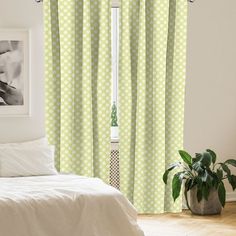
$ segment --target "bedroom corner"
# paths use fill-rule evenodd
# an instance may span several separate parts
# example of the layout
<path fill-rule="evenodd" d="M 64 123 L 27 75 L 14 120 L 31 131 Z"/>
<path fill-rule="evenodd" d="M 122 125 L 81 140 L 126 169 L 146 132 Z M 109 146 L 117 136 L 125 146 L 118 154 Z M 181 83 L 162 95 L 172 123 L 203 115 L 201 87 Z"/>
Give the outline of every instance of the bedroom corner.
<path fill-rule="evenodd" d="M 236 0 L 230 0 L 19 0 L 0 0 L 0 236 L 182 236 L 236 236 L 236 231 L 236 82 L 236 45 Z"/>

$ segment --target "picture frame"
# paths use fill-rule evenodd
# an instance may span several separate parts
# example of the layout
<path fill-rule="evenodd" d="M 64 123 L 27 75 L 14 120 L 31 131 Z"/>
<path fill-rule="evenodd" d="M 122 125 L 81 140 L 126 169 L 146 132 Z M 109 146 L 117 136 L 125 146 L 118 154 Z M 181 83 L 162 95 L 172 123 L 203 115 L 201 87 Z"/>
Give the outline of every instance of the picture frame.
<path fill-rule="evenodd" d="M 30 29 L 0 29 L 0 117 L 30 117 L 31 114 L 30 109 Z"/>

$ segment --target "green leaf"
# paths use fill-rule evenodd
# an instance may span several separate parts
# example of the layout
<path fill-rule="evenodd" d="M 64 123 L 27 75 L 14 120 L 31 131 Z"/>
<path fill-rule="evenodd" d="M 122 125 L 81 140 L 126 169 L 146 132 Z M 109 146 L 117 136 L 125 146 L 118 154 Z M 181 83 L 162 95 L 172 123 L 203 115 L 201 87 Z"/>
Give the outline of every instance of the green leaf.
<path fill-rule="evenodd" d="M 189 191 L 193 186 L 193 179 L 190 178 L 186 180 L 185 185 L 185 190 Z"/>
<path fill-rule="evenodd" d="M 197 193 L 197 198 L 199 203 L 201 201 L 203 196 L 202 193 L 202 189 L 200 188 L 198 188 Z"/>
<path fill-rule="evenodd" d="M 199 161 L 200 161 L 201 157 L 202 159 L 202 154 L 200 153 L 195 153 L 195 158 L 193 158 L 193 163 L 195 163 Z"/>
<path fill-rule="evenodd" d="M 187 191 L 188 191 L 193 188 L 193 187 L 197 185 L 196 178 L 197 177 L 192 177 L 192 176 L 188 179 L 187 180 L 185 183 L 185 189 L 187 189 Z"/>
<path fill-rule="evenodd" d="M 202 182 L 207 182 L 208 175 L 207 171 L 204 171 L 204 173 L 202 177 L 201 175 Z"/>
<path fill-rule="evenodd" d="M 195 176 L 195 181 L 197 184 L 198 188 L 201 188 L 203 183 L 202 184 L 202 180 L 198 175 L 196 178 Z"/>
<path fill-rule="evenodd" d="M 218 189 L 218 196 L 222 206 L 223 208 L 225 205 L 226 192 L 223 182 L 220 182 Z"/>
<path fill-rule="evenodd" d="M 215 186 L 216 190 L 218 188 L 218 184 L 221 182 L 222 178 L 219 178 L 217 174 L 215 173 L 213 173 L 212 178 L 213 176 L 212 184 L 214 188 Z M 223 171 L 222 174 L 223 176 Z"/>
<path fill-rule="evenodd" d="M 217 176 L 219 181 L 221 181 L 223 177 L 223 171 L 219 169 L 217 169 Z"/>
<path fill-rule="evenodd" d="M 176 174 L 175 174 L 172 181 L 172 196 L 174 200 L 174 201 L 179 197 L 182 183 L 182 178 L 180 178 L 180 176 L 182 173 L 180 172 Z"/>
<path fill-rule="evenodd" d="M 209 149 L 205 150 L 209 153 L 210 153 L 210 156 L 211 154 L 213 164 L 215 164 L 216 160 L 217 157 L 215 152 Z"/>
<path fill-rule="evenodd" d="M 232 187 L 233 191 L 236 189 L 236 176 L 234 175 L 228 175 L 227 178 L 228 176 L 228 180 Z"/>
<path fill-rule="evenodd" d="M 163 175 L 163 181 L 166 185 L 167 183 L 168 175 L 170 171 L 168 170 L 167 169 Z"/>
<path fill-rule="evenodd" d="M 207 170 L 205 170 L 203 175 L 201 177 L 202 182 L 206 184 L 211 187 L 213 184 L 212 183 L 213 177 L 209 174 Z"/>
<path fill-rule="evenodd" d="M 201 166 L 200 162 L 195 162 L 197 163 L 194 163 L 192 167 L 193 167 L 193 168 L 198 174 L 202 174 L 204 170 Z"/>
<path fill-rule="evenodd" d="M 176 162 L 171 164 L 170 164 L 168 168 L 169 172 L 170 171 L 175 168 L 178 167 L 182 166 L 181 165 L 181 163 L 180 162 Z"/>
<path fill-rule="evenodd" d="M 236 167 L 236 160 L 232 159 L 230 159 L 226 161 L 225 164 L 229 164 L 235 167 Z"/>
<path fill-rule="evenodd" d="M 209 187 L 212 187 L 213 185 L 213 178 L 210 174 L 209 176 L 209 172 L 207 178 L 206 182 Z"/>
<path fill-rule="evenodd" d="M 180 163 L 179 165 L 179 162 L 175 163 L 174 163 L 170 165 L 168 169 L 167 169 L 163 175 L 163 180 L 166 185 L 167 183 L 168 175 L 170 171 L 177 167 L 179 167 Z"/>
<path fill-rule="evenodd" d="M 203 184 L 202 179 L 198 176 L 197 175 L 194 179 L 194 184 L 192 185 L 197 187 L 197 197 L 199 203 L 202 199 L 202 188 Z"/>
<path fill-rule="evenodd" d="M 205 184 L 203 184 L 202 188 L 202 192 L 204 199 L 208 201 L 209 193 L 209 189 L 207 185 Z"/>
<path fill-rule="evenodd" d="M 183 150 L 179 150 L 179 153 L 184 162 L 190 166 L 192 165 L 192 159 L 191 155 L 187 153 L 187 152 Z"/>
<path fill-rule="evenodd" d="M 199 166 L 199 162 L 201 160 L 202 156 L 202 154 L 198 153 L 196 153 L 194 158 L 192 158 L 192 169 L 194 169 L 194 164 L 196 169 L 196 165 Z M 198 164 L 196 164 L 197 162 Z"/>
<path fill-rule="evenodd" d="M 212 161 L 212 157 L 210 153 L 208 152 L 204 152 L 202 157 L 200 161 L 202 165 L 202 166 L 209 167 L 211 165 Z"/>
<path fill-rule="evenodd" d="M 225 173 L 226 171 L 227 175 L 231 175 L 231 172 L 229 168 L 226 164 L 222 163 L 221 162 L 221 166 Z"/>
<path fill-rule="evenodd" d="M 202 154 L 200 153 L 195 153 L 195 158 L 196 158 L 200 160 L 202 156 Z"/>
<path fill-rule="evenodd" d="M 191 182 L 190 184 L 191 179 L 187 179 L 185 182 L 185 190 L 187 190 L 188 191 L 191 184 Z"/>

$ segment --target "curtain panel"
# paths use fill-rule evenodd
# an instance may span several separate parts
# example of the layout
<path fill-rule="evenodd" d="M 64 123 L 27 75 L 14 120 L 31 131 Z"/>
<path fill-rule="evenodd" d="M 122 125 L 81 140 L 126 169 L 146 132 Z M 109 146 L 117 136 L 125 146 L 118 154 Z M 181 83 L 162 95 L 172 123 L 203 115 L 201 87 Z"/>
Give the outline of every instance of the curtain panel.
<path fill-rule="evenodd" d="M 174 203 L 172 199 L 171 187 L 170 182 L 166 188 L 162 180 L 162 176 L 167 166 L 171 163 L 179 160 L 178 151 L 183 145 L 183 126 L 184 104 L 185 71 L 186 61 L 186 38 L 187 4 L 187 0 L 121 0 L 120 21 L 120 55 L 119 78 L 120 144 L 120 161 L 121 191 L 128 197 L 138 210 L 139 213 L 159 213 L 167 211 L 172 212 L 177 212 L 182 210 L 182 202 L 180 198 Z"/>
<path fill-rule="evenodd" d="M 45 68 L 46 98 L 46 129 L 49 142 L 56 145 L 56 164 L 58 169 L 63 172 L 75 173 L 80 175 L 100 177 L 107 182 L 109 175 L 110 145 L 110 115 L 111 81 L 111 17 L 110 0 L 44 0 L 44 7 L 45 35 Z"/>

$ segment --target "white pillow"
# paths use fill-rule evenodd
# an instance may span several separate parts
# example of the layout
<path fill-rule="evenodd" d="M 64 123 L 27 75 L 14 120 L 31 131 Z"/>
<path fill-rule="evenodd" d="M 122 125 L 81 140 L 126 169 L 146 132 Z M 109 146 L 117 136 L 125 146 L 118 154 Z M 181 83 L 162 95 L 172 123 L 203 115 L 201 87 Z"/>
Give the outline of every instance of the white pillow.
<path fill-rule="evenodd" d="M 3 177 L 31 176 L 40 175 L 53 175 L 57 174 L 54 164 L 54 146 L 42 146 L 37 147 L 27 146 L 18 147 L 11 146 L 13 147 L 0 147 L 0 176 Z"/>
<path fill-rule="evenodd" d="M 19 146 L 20 147 L 25 146 L 27 147 L 32 146 L 30 147 L 34 146 L 32 147 L 39 146 L 48 146 L 48 142 L 46 137 L 45 137 L 31 141 L 24 142 L 10 143 L 0 143 L 0 147 L 14 146 L 15 147 Z"/>

